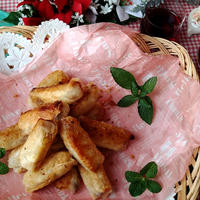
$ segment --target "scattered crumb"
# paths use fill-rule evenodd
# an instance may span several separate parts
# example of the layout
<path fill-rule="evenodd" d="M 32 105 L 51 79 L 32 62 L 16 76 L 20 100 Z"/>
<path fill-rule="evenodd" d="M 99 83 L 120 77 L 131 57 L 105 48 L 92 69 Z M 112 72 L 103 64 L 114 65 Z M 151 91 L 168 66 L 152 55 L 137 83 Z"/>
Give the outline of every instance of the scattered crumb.
<path fill-rule="evenodd" d="M 133 160 L 135 157 L 132 153 L 130 156 Z"/>
<path fill-rule="evenodd" d="M 19 96 L 19 94 L 17 94 L 13 95 L 14 98 L 18 98 Z"/>

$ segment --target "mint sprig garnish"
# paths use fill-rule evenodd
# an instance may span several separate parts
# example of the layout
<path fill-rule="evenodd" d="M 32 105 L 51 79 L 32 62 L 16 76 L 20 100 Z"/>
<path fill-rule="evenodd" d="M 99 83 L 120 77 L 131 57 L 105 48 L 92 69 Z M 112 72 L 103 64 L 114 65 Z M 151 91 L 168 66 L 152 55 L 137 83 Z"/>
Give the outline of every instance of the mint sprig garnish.
<path fill-rule="evenodd" d="M 1 162 L 0 163 L 0 174 L 5 174 L 9 172 L 9 169 L 7 165 Z M 6 152 L 4 148 L 0 148 L 0 158 L 3 158 L 5 156 Z"/>
<path fill-rule="evenodd" d="M 147 189 L 151 192 L 154 193 L 159 193 L 162 189 L 161 185 L 157 182 L 149 178 L 155 178 L 155 177 L 157 174 L 157 164 L 154 162 L 150 162 L 142 168 L 138 174 L 138 172 L 126 171 L 125 173 L 125 177 L 128 182 L 130 182 L 129 190 L 129 194 L 130 192 L 131 196 L 136 197 L 140 195 Z"/>
<path fill-rule="evenodd" d="M 137 101 L 138 101 L 138 112 L 142 120 L 144 120 L 149 126 L 152 122 L 153 116 L 153 106 L 152 101 L 148 95 L 146 94 L 150 94 L 154 89 L 157 82 L 157 77 L 153 77 L 149 79 L 141 86 L 138 85 L 134 76 L 129 72 L 120 68 L 111 67 L 110 70 L 111 74 L 115 81 L 118 85 L 125 89 L 131 90 L 131 94 L 123 97 L 117 104 L 118 106 L 123 107 L 127 107 L 133 104 Z"/>

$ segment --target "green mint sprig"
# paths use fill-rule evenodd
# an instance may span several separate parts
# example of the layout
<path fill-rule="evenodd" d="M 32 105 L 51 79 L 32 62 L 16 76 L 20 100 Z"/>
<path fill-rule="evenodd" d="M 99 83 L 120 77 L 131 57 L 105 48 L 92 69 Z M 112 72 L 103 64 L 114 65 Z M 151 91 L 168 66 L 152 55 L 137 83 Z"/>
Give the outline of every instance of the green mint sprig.
<path fill-rule="evenodd" d="M 155 178 L 155 177 L 157 174 L 157 164 L 154 162 L 150 162 L 142 168 L 138 174 L 138 172 L 126 171 L 125 173 L 125 177 L 128 182 L 130 182 L 129 190 L 129 194 L 130 192 L 131 196 L 136 197 L 140 195 L 147 189 L 151 192 L 154 193 L 159 193 L 162 189 L 161 185 L 157 182 L 149 178 Z"/>
<path fill-rule="evenodd" d="M 153 77 L 149 79 L 141 86 L 138 85 L 133 75 L 129 72 L 120 68 L 110 67 L 110 71 L 116 83 L 123 88 L 130 90 L 131 90 L 131 94 L 123 97 L 117 104 L 118 106 L 123 107 L 127 107 L 133 104 L 137 101 L 138 101 L 138 112 L 142 120 L 144 120 L 149 126 L 152 122 L 153 116 L 153 106 L 152 102 L 150 98 L 147 94 L 150 94 L 153 90 L 157 82 L 157 77 Z"/>
<path fill-rule="evenodd" d="M 1 162 L 0 163 L 0 174 L 3 174 L 1 175 L 8 173 L 9 171 L 9 169 L 7 165 Z M 6 152 L 4 148 L 0 148 L 0 158 L 3 158 L 5 156 Z"/>

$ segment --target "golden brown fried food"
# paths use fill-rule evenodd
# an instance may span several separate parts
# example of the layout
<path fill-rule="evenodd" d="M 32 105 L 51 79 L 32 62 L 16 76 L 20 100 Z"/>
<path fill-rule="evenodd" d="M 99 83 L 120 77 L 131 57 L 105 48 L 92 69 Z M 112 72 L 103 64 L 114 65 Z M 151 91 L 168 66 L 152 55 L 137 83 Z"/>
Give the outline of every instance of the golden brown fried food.
<path fill-rule="evenodd" d="M 126 145 L 130 138 L 131 134 L 129 131 L 123 129 L 101 121 L 92 120 L 84 116 L 81 116 L 80 119 L 81 126 L 87 131 L 90 137 L 95 144 L 99 147 L 101 147 L 117 151 L 120 150 L 122 150 Z"/>
<path fill-rule="evenodd" d="M 38 84 L 37 88 L 46 87 L 55 86 L 55 85 L 67 83 L 69 80 L 69 79 L 68 75 L 63 72 L 64 71 L 57 70 L 49 74 Z M 38 99 L 38 100 L 33 102 L 31 98 L 30 99 L 30 95 L 28 99 L 28 104 L 30 108 L 34 108 L 44 105 L 42 101 Z"/>
<path fill-rule="evenodd" d="M 58 102 L 60 101 L 53 103 L 54 104 L 50 104 L 37 108 L 33 109 L 21 114 L 21 115 L 19 119 L 18 124 L 19 127 L 22 131 L 24 135 L 28 135 L 32 130 L 35 125 L 40 118 L 46 120 L 54 120 L 61 111 L 62 107 L 62 102 Z"/>
<path fill-rule="evenodd" d="M 73 78 L 68 82 L 70 83 L 61 84 L 59 85 L 42 88 L 34 88 L 30 93 L 31 101 L 32 99 L 33 103 L 38 102 L 36 103 L 37 105 L 41 104 L 52 103 L 56 101 L 61 101 L 70 104 L 76 101 L 82 97 L 83 96 L 83 92 L 82 85 L 79 78 Z"/>
<path fill-rule="evenodd" d="M 98 167 L 102 164 L 104 160 L 104 156 L 101 153 L 96 147 L 95 145 L 90 138 L 88 134 L 80 125 L 80 124 L 77 119 L 70 116 L 67 117 L 62 119 L 61 120 L 60 129 L 60 133 L 61 137 L 63 140 L 66 147 L 69 151 L 80 164 L 87 169 L 93 171 L 97 170 Z"/>
<path fill-rule="evenodd" d="M 21 165 L 20 160 L 20 153 L 23 146 L 22 144 L 21 146 L 20 146 L 16 148 L 11 151 L 8 157 L 8 166 L 9 168 L 13 168 L 13 170 L 17 173 L 21 173 L 26 172 L 26 168 L 25 170 Z"/>
<path fill-rule="evenodd" d="M 57 179 L 61 177 L 69 171 L 70 171 L 73 166 L 77 164 L 77 163 L 71 156 L 67 151 L 60 151 L 47 157 L 42 164 L 41 167 L 36 170 L 26 172 L 23 178 L 23 183 L 27 192 L 32 192 L 40 189 L 46 186 Z"/>
<path fill-rule="evenodd" d="M 92 172 L 87 170 L 81 166 L 79 164 L 79 168 L 80 174 L 86 187 L 90 193 L 92 197 L 94 200 L 101 199 L 105 199 L 112 191 L 112 187 L 108 178 L 103 167 L 103 165 L 100 166 L 96 172 Z"/>
<path fill-rule="evenodd" d="M 26 142 L 25 143 L 22 148 L 20 154 L 20 162 L 22 167 L 28 170 L 33 170 L 37 167 L 38 167 L 45 157 L 57 133 L 57 125 L 51 121 L 47 121 L 42 119 L 39 119 L 32 131 L 29 135 Z"/>
<path fill-rule="evenodd" d="M 78 189 L 80 185 L 80 179 L 77 171 L 75 167 L 73 167 L 68 173 L 56 181 L 55 185 L 57 186 L 55 187 L 61 190 L 67 190 L 74 194 Z"/>
<path fill-rule="evenodd" d="M 62 106 L 61 113 L 60 113 L 58 117 L 59 117 L 59 119 L 63 118 L 67 116 L 68 116 L 68 115 L 70 111 L 70 107 L 68 103 L 64 102 L 63 101 Z"/>
<path fill-rule="evenodd" d="M 90 111 L 95 105 L 100 96 L 100 93 L 98 88 L 95 84 L 91 83 L 89 83 L 86 87 L 83 97 L 78 101 L 73 104 L 72 104 L 71 108 L 70 115 L 76 117 L 83 115 Z"/>
<path fill-rule="evenodd" d="M 105 120 L 105 109 L 101 104 L 97 102 L 91 110 L 87 113 L 84 115 L 91 119 L 100 121 L 101 120 Z"/>
<path fill-rule="evenodd" d="M 11 126 L 1 131 L 0 132 L 0 146 L 1 148 L 5 148 L 6 150 L 10 150 L 15 148 L 21 145 L 26 141 L 27 137 L 28 136 L 25 136 L 22 132 L 20 128 L 19 130 L 18 124 Z"/>
<path fill-rule="evenodd" d="M 62 71 L 61 70 L 57 70 L 49 74 L 38 84 L 37 88 L 44 87 L 54 86 L 60 84 L 67 83 L 69 80 L 69 76 Z"/>

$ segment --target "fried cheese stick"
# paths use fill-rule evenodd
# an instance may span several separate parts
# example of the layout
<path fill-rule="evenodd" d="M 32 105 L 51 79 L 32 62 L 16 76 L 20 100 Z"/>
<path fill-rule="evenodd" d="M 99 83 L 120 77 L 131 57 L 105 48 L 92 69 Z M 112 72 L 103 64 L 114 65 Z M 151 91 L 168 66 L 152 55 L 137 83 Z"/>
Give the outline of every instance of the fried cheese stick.
<path fill-rule="evenodd" d="M 17 173 L 22 173 L 26 171 L 26 169 L 25 169 L 21 166 L 20 159 L 20 153 L 23 146 L 22 144 L 21 146 L 20 146 L 16 148 L 11 151 L 8 157 L 8 166 L 9 168 L 13 168 L 13 170 Z"/>
<path fill-rule="evenodd" d="M 21 150 L 20 155 L 20 162 L 22 167 L 28 170 L 33 170 L 37 167 L 38 167 L 45 157 L 57 133 L 57 125 L 51 121 L 47 121 L 42 119 L 39 119 L 32 131 L 29 135 L 26 141 Z"/>
<path fill-rule="evenodd" d="M 59 101 L 52 104 L 47 105 L 37 108 L 33 109 L 21 114 L 21 115 L 18 121 L 18 125 L 19 127 L 22 131 L 24 135 L 28 135 L 32 130 L 37 122 L 41 117 L 41 119 L 50 120 L 54 120 L 61 111 L 62 106 L 62 102 L 59 102 Z"/>
<path fill-rule="evenodd" d="M 67 151 L 60 151 L 47 157 L 42 164 L 37 170 L 31 171 L 27 171 L 24 176 L 23 179 L 23 183 L 25 186 L 25 190 L 28 192 L 32 192 L 40 189 L 44 187 L 61 177 L 69 171 L 70 171 L 73 166 L 77 164 L 77 163 Z"/>
<path fill-rule="evenodd" d="M 101 147 L 117 151 L 122 150 L 126 145 L 130 138 L 131 134 L 130 132 L 126 130 L 101 121 L 92 120 L 84 116 L 82 116 L 78 119 L 80 119 L 81 126 L 87 131 L 90 137 L 95 144 L 99 147 Z"/>
<path fill-rule="evenodd" d="M 54 71 L 47 75 L 37 86 L 37 88 L 44 87 L 54 86 L 60 84 L 67 83 L 69 80 L 69 76 L 62 71 L 61 70 L 57 70 L 55 71 Z"/>
<path fill-rule="evenodd" d="M 1 148 L 5 148 L 6 150 L 10 150 L 15 148 L 21 145 L 26 141 L 27 137 L 28 136 L 24 135 L 20 128 L 19 129 L 18 124 L 11 126 L 1 131 L 0 132 L 0 146 Z"/>
<path fill-rule="evenodd" d="M 50 103 L 52 103 L 56 101 L 61 101 L 70 104 L 76 101 L 82 97 L 83 95 L 83 91 L 80 79 L 76 78 L 72 78 L 69 82 L 70 83 L 66 83 L 58 85 L 42 88 L 35 88 L 30 92 L 30 96 L 33 102 L 37 102 L 37 101 L 43 104 Z"/>
<path fill-rule="evenodd" d="M 71 108 L 70 115 L 76 117 L 83 115 L 90 111 L 95 105 L 100 96 L 100 93 L 98 88 L 95 84 L 91 83 L 89 83 L 86 87 L 83 97 L 79 100 L 73 104 L 72 103 Z"/>
<path fill-rule="evenodd" d="M 80 185 L 80 179 L 77 171 L 75 167 L 73 167 L 68 173 L 56 181 L 55 185 L 57 186 L 55 187 L 61 190 L 67 190 L 74 194 L 78 189 Z"/>
<path fill-rule="evenodd" d="M 103 163 L 104 159 L 104 157 L 101 152 L 97 149 L 95 144 L 93 143 L 88 134 L 80 125 L 80 124 L 77 119 L 70 116 L 69 116 L 62 119 L 61 118 L 60 129 L 60 133 L 61 137 L 63 140 L 66 147 L 69 151 L 80 164 L 88 170 L 95 171 L 96 171 L 99 166 Z"/>
<path fill-rule="evenodd" d="M 94 200 L 101 199 L 105 199 L 112 191 L 112 187 L 110 182 L 105 172 L 103 165 L 100 166 L 96 172 L 92 172 L 87 170 L 81 166 L 79 164 L 79 171 L 83 181 L 90 194 Z"/>

